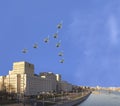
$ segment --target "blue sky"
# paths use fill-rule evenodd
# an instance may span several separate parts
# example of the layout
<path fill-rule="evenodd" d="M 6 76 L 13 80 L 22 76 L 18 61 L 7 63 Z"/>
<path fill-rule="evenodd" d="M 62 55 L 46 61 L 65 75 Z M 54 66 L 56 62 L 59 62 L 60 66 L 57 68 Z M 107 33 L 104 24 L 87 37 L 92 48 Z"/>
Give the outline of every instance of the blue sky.
<path fill-rule="evenodd" d="M 52 72 L 61 74 L 63 79 L 68 81 L 73 84 L 91 86 L 98 86 L 96 85 L 105 86 L 120 86 L 119 76 L 120 74 L 120 29 L 119 31 L 120 25 L 120 0 L 77 0 L 73 2 L 73 0 L 38 0 L 2 0 L 0 3 L 0 75 L 7 75 L 9 70 L 12 70 L 12 66 L 13 62 L 22 61 L 27 61 L 35 65 L 35 73 L 46 71 L 50 71 Z M 59 35 L 58 39 L 54 39 L 52 36 L 57 30 L 56 26 L 62 19 L 63 25 L 62 29 L 60 29 L 58 33 Z M 64 56 L 65 62 L 62 64 L 59 63 L 60 57 L 58 56 L 58 52 L 64 49 Z M 50 40 L 48 44 L 45 44 L 43 41 L 44 38 L 50 35 Z M 22 55 L 21 51 L 24 47 L 28 49 L 28 53 Z M 59 49 L 55 47 L 56 43 L 61 39 L 61 45 Z M 38 43 L 39 46 L 36 50 L 32 47 L 34 43 Z"/>

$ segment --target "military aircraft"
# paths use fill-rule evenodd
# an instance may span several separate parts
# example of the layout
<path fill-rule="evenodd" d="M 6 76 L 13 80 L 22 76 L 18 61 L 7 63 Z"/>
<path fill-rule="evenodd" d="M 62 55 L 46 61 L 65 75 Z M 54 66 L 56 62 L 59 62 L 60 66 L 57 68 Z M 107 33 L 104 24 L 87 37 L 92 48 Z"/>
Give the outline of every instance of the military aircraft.
<path fill-rule="evenodd" d="M 64 63 L 64 58 L 59 61 L 60 63 Z"/>
<path fill-rule="evenodd" d="M 49 35 L 48 37 L 44 39 L 45 44 L 46 43 L 49 42 Z"/>
<path fill-rule="evenodd" d="M 55 38 L 58 38 L 58 32 L 57 32 L 53 34 L 54 39 Z"/>
<path fill-rule="evenodd" d="M 61 41 L 61 39 L 56 45 L 56 47 L 60 47 Z"/>
<path fill-rule="evenodd" d="M 58 56 L 63 56 L 63 51 L 62 51 L 58 53 Z"/>
<path fill-rule="evenodd" d="M 62 27 L 62 22 L 60 22 L 57 26 L 58 29 L 61 29 Z"/>
<path fill-rule="evenodd" d="M 23 53 L 27 53 L 28 50 L 27 49 L 23 49 L 22 52 Z"/>
<path fill-rule="evenodd" d="M 33 46 L 33 48 L 38 48 L 38 44 L 36 42 Z"/>

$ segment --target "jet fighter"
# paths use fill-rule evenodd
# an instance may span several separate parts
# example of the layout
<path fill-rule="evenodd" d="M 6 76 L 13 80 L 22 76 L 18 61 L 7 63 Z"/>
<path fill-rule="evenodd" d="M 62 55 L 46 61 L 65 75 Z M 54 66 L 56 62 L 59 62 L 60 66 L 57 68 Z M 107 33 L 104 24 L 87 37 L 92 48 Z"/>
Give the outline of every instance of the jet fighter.
<path fill-rule="evenodd" d="M 58 29 L 61 29 L 62 27 L 62 22 L 60 22 L 57 26 Z"/>
<path fill-rule="evenodd" d="M 59 41 L 56 45 L 56 47 L 60 47 L 61 41 Z"/>
<path fill-rule="evenodd" d="M 27 49 L 23 49 L 22 52 L 23 53 L 27 53 L 28 50 Z"/>
<path fill-rule="evenodd" d="M 33 48 L 38 48 L 38 44 L 36 42 L 33 46 Z"/>
<path fill-rule="evenodd" d="M 64 58 L 59 61 L 60 63 L 64 63 Z"/>
<path fill-rule="evenodd" d="M 48 37 L 44 39 L 44 42 L 47 43 L 49 42 L 49 35 Z"/>
<path fill-rule="evenodd" d="M 62 51 L 58 53 L 58 56 L 63 56 L 63 51 Z"/>
<path fill-rule="evenodd" d="M 53 34 L 54 39 L 55 38 L 58 38 L 58 32 L 57 32 Z"/>

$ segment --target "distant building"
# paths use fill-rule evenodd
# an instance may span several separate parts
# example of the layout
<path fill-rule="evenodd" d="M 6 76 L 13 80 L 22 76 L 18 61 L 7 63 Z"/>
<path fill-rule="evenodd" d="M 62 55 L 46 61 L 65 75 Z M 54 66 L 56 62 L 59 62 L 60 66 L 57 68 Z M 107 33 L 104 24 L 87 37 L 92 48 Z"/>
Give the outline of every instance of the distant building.
<path fill-rule="evenodd" d="M 66 81 L 62 81 L 59 83 L 60 85 L 61 90 L 67 92 L 72 91 L 72 84 L 71 84 Z"/>

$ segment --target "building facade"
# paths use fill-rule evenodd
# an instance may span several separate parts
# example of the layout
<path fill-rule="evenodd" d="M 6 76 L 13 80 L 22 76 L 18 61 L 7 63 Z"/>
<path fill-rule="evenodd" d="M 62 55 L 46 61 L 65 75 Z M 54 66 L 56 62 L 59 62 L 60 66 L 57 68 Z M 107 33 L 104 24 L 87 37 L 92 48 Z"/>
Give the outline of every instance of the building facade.
<path fill-rule="evenodd" d="M 55 74 L 51 72 L 43 72 L 38 75 L 36 74 L 34 74 L 34 65 L 30 63 L 23 61 L 21 62 L 14 62 L 13 65 L 13 69 L 9 71 L 9 74 L 5 76 L 0 76 L 0 90 L 6 90 L 7 92 L 14 93 L 29 95 L 37 95 L 39 93 L 49 92 L 58 91 L 62 91 L 60 90 L 67 91 L 65 90 L 70 91 L 72 90 L 72 85 L 65 81 L 62 81 L 61 79 L 61 75 L 59 74 Z"/>
<path fill-rule="evenodd" d="M 23 62 L 25 61 L 21 62 L 17 62 L 13 63 L 13 70 L 10 70 L 8 75 L 4 76 L 0 76 L 0 90 L 6 89 L 5 90 L 8 92 L 13 93 L 11 92 L 15 93 L 19 93 L 22 94 L 20 93 L 27 95 L 36 95 L 41 92 L 45 92 L 54 91 L 56 90 L 57 81 L 56 80 L 56 75 L 52 73 L 42 73 L 39 75 L 35 75 L 34 72 L 34 65 L 27 62 Z"/>
<path fill-rule="evenodd" d="M 65 92 L 69 92 L 72 91 L 72 84 L 71 84 L 66 81 L 61 81 L 59 82 L 58 83 L 59 87 L 58 88 L 63 91 Z"/>

